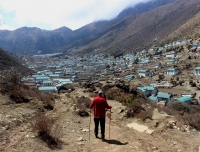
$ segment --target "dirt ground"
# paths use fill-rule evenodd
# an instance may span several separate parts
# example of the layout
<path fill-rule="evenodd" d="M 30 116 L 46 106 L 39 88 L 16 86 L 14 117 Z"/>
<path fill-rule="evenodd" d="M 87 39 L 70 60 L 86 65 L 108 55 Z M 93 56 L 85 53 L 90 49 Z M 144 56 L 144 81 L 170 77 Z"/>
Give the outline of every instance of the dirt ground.
<path fill-rule="evenodd" d="M 106 121 L 106 128 L 105 141 L 95 138 L 93 131 L 94 127 L 93 118 L 93 113 L 91 116 L 91 123 L 90 121 L 90 117 L 80 117 L 73 111 L 72 107 L 74 101 L 72 97 L 81 96 L 89 96 L 89 94 L 82 92 L 82 89 L 77 89 L 70 94 L 70 98 L 65 95 L 67 94 L 61 94 L 61 98 L 57 100 L 54 110 L 48 112 L 48 114 L 56 118 L 56 123 L 60 125 L 62 129 L 62 149 L 58 149 L 52 150 L 47 147 L 46 143 L 41 140 L 37 136 L 32 130 L 29 120 L 23 122 L 18 126 L 12 127 L 1 133 L 0 146 L 0 151 L 11 152 L 48 152 L 52 151 L 69 152 L 123 152 L 121 151 L 128 152 L 132 151 L 135 152 L 199 152 L 200 140 L 200 133 L 192 128 L 189 132 L 183 132 L 178 129 L 173 129 L 167 128 L 165 124 L 168 121 L 175 119 L 163 113 L 155 112 L 152 120 L 147 120 L 143 122 L 135 118 L 128 119 L 123 117 L 123 113 L 119 113 L 119 110 L 124 108 L 118 101 L 108 100 L 108 103 L 113 106 L 112 110 L 111 121 L 107 116 Z M 15 108 L 19 109 L 20 105 L 16 107 L 12 107 L 10 111 L 1 109 L 0 119 L 3 120 L 4 114 L 17 116 L 20 113 Z M 34 111 L 26 111 L 23 113 L 30 113 L 34 114 Z M 134 127 L 130 128 L 130 124 L 134 125 Z M 22 117 L 18 118 L 23 121 Z M 147 131 L 151 129 L 151 133 Z"/>

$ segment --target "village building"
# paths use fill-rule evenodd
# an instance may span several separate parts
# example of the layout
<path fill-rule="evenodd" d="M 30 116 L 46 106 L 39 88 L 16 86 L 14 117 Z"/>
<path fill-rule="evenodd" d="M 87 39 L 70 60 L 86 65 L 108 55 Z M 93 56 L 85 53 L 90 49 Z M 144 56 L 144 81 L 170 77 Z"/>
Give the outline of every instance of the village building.
<path fill-rule="evenodd" d="M 130 81 L 134 79 L 135 77 L 132 75 L 126 75 L 125 79 L 128 81 Z"/>
<path fill-rule="evenodd" d="M 173 51 L 166 53 L 165 57 L 166 55 L 166 58 L 175 58 L 177 55 L 177 53 Z"/>
<path fill-rule="evenodd" d="M 50 86 L 52 87 L 39 87 L 38 90 L 42 91 L 40 92 L 49 93 L 56 93 L 57 92 L 57 88 L 54 86 Z"/>
<path fill-rule="evenodd" d="M 170 101 L 171 101 L 172 94 L 171 96 L 171 94 L 158 92 L 157 97 L 157 102 L 164 101 L 166 103 Z"/>
<path fill-rule="evenodd" d="M 175 75 L 179 74 L 179 70 L 176 68 L 168 68 L 167 71 L 167 75 Z"/>
<path fill-rule="evenodd" d="M 155 96 L 156 95 L 158 91 L 157 87 L 151 86 L 146 86 L 142 87 L 138 87 L 136 88 L 142 92 L 144 96 L 148 97 L 151 96 Z"/>
<path fill-rule="evenodd" d="M 194 75 L 200 75 L 200 67 L 196 67 L 194 70 Z"/>
<path fill-rule="evenodd" d="M 150 76 L 150 71 L 148 70 L 139 70 L 138 75 L 139 73 L 139 77 L 146 77 Z"/>
<path fill-rule="evenodd" d="M 191 104 L 192 102 L 192 98 L 188 96 L 182 96 L 184 97 L 177 98 L 174 100 L 173 101 L 173 102 L 178 101 L 184 103 Z"/>
<path fill-rule="evenodd" d="M 50 81 L 43 81 L 42 85 L 43 83 L 43 86 L 52 86 L 53 84 L 53 82 L 49 80 Z"/>
<path fill-rule="evenodd" d="M 176 63 L 176 60 L 169 60 L 168 59 L 167 64 L 172 64 Z"/>
<path fill-rule="evenodd" d="M 65 68 L 65 74 L 68 75 L 74 75 L 75 73 L 75 71 L 71 68 Z"/>

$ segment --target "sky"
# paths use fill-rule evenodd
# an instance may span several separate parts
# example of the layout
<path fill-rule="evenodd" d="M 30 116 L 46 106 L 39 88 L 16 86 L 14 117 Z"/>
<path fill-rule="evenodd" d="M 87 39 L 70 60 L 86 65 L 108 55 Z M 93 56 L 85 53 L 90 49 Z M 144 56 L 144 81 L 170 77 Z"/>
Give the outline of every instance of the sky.
<path fill-rule="evenodd" d="M 115 18 L 122 10 L 130 6 L 134 6 L 140 2 L 147 2 L 152 0 L 0 0 L 0 30 L 6 29 L 11 30 L 26 26 L 29 27 L 36 27 L 47 30 L 51 30 L 56 29 L 60 27 L 65 26 L 73 30 L 77 29 L 87 24 L 100 20 L 107 20 Z"/>

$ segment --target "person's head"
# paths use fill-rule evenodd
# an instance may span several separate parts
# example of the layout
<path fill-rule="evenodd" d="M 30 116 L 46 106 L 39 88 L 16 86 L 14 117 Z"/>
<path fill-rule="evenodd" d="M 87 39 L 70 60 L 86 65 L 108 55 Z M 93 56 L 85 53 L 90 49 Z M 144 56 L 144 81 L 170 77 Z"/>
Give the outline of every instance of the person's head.
<path fill-rule="evenodd" d="M 104 97 L 105 95 L 103 91 L 101 89 L 98 93 L 99 96 Z"/>

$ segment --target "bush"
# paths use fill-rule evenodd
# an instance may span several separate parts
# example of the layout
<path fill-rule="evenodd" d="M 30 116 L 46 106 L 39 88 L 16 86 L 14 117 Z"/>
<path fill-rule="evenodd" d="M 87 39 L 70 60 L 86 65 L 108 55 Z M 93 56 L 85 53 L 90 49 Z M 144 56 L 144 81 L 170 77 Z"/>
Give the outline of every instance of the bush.
<path fill-rule="evenodd" d="M 84 116 L 89 116 L 89 113 L 87 111 L 87 107 L 88 109 L 91 102 L 91 99 L 87 97 L 81 96 L 81 97 L 77 99 L 76 104 L 78 110 L 77 111 L 78 115 L 83 117 Z"/>
<path fill-rule="evenodd" d="M 5 92 L 9 92 L 13 87 L 13 86 L 17 86 L 16 85 L 20 84 L 22 77 L 21 73 L 20 73 L 16 70 L 13 68 L 12 68 L 8 70 L 4 70 L 0 72 L 0 81 L 1 91 Z"/>
<path fill-rule="evenodd" d="M 33 118 L 33 122 L 32 120 L 31 125 L 34 132 L 35 130 L 40 138 L 41 139 L 46 142 L 49 148 L 53 149 L 57 148 L 61 149 L 61 144 L 62 144 L 60 140 L 62 133 L 62 127 L 58 125 L 55 124 L 55 119 L 49 116 L 47 116 L 43 113 L 39 113 Z"/>

